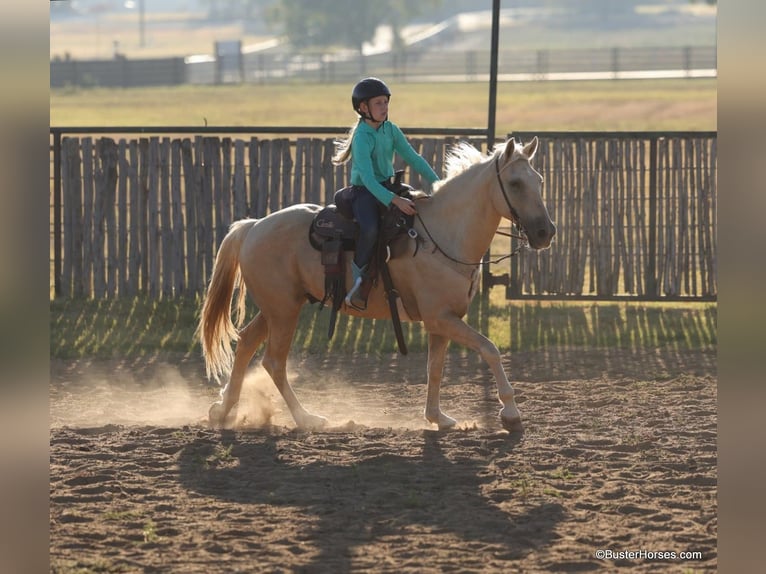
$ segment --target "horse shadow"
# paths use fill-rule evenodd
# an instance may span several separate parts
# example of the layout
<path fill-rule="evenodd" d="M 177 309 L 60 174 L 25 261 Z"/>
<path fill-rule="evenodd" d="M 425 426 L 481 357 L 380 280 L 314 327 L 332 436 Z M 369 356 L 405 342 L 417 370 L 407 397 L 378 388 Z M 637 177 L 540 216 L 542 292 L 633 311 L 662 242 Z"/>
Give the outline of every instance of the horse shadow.
<path fill-rule="evenodd" d="M 320 441 L 309 446 L 313 456 L 296 455 L 294 448 L 283 448 L 284 437 L 266 432 L 246 433 L 222 431 L 220 436 L 213 434 L 197 438 L 180 452 L 180 481 L 187 490 L 239 505 L 279 505 L 294 508 L 304 514 L 302 539 L 314 546 L 317 552 L 304 570 L 346 572 L 352 571 L 352 557 L 368 545 L 385 539 L 395 545 L 420 543 L 402 540 L 424 534 L 445 534 L 468 542 L 469 553 L 476 554 L 474 549 L 490 547 L 495 559 L 518 560 L 556 539 L 555 529 L 564 516 L 563 507 L 558 503 L 524 504 L 522 512 L 503 510 L 503 502 L 516 495 L 510 485 L 494 486 L 486 497 L 481 488 L 498 479 L 496 472 L 488 472 L 489 460 L 477 460 L 476 456 L 445 455 L 442 445 L 445 435 L 434 431 L 423 431 L 423 448 L 419 456 L 402 456 L 372 437 L 363 435 L 361 444 L 350 447 L 348 434 L 327 433 L 329 443 L 322 443 L 321 435 L 308 435 Z M 499 447 L 495 443 L 487 457 L 500 457 L 507 462 L 519 440 L 505 438 Z M 208 464 L 216 451 L 226 453 L 227 464 Z M 348 450 L 354 451 L 355 464 L 348 464 Z"/>

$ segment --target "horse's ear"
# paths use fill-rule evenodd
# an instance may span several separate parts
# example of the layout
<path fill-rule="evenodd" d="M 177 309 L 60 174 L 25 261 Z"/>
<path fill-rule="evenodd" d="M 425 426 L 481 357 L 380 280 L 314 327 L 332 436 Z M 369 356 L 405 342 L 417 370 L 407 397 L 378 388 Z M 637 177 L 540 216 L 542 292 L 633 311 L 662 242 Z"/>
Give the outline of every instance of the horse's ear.
<path fill-rule="evenodd" d="M 516 148 L 516 144 L 515 137 L 511 137 L 507 142 L 505 148 L 505 160 L 507 161 L 511 160 L 512 157 Z"/>
<path fill-rule="evenodd" d="M 537 150 L 538 144 L 538 140 L 537 136 L 534 136 L 532 141 L 529 142 L 523 149 L 524 155 L 531 159 L 532 159 L 535 154 Z"/>

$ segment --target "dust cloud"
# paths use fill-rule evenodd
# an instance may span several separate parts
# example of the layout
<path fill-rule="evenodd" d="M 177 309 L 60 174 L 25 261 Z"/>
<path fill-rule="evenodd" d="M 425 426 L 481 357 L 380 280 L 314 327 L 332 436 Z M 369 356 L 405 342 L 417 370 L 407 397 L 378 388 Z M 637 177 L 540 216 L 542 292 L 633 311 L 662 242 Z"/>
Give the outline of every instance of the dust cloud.
<path fill-rule="evenodd" d="M 221 387 L 207 382 L 201 373 L 184 374 L 177 365 L 160 364 L 147 368 L 134 368 L 124 363 L 107 361 L 102 363 L 72 362 L 55 365 L 51 377 L 49 401 L 50 427 L 96 427 L 108 425 L 139 426 L 207 426 L 209 406 L 220 398 Z M 325 374 L 303 365 L 288 373 L 288 377 L 299 399 L 308 411 L 328 418 L 327 431 L 347 431 L 366 427 L 419 429 L 429 427 L 422 417 L 423 388 L 419 386 L 415 394 L 409 384 L 394 381 L 383 385 L 396 393 L 382 392 L 382 384 L 369 381 L 352 381 L 336 372 Z M 295 424 L 289 411 L 280 394 L 264 369 L 259 365 L 253 365 L 246 374 L 239 402 L 227 418 L 225 428 L 245 430 L 272 426 L 294 428 Z"/>
<path fill-rule="evenodd" d="M 53 373 L 50 388 L 50 426 L 93 427 L 111 424 L 128 426 L 139 425 L 173 426 L 206 423 L 208 406 L 217 395 L 217 388 L 206 384 L 201 379 L 192 381 L 184 377 L 177 367 L 165 364 L 157 365 L 150 369 L 139 369 L 134 373 L 124 365 L 107 363 L 78 365 L 69 368 L 67 373 Z"/>

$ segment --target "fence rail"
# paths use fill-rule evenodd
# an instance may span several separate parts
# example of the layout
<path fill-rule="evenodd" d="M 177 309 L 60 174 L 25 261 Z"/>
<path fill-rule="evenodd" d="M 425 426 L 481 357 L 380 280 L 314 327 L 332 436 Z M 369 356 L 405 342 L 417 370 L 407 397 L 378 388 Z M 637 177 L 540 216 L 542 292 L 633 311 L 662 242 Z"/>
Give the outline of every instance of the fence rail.
<path fill-rule="evenodd" d="M 157 298 L 202 293 L 212 267 L 215 251 L 232 221 L 244 217 L 262 217 L 285 206 L 301 202 L 327 204 L 335 190 L 348 181 L 346 166 L 332 166 L 333 137 L 285 137 L 299 128 L 284 128 L 284 134 L 231 138 L 232 133 L 244 133 L 244 127 L 228 133 L 183 136 L 184 129 L 167 128 L 167 135 L 132 138 L 78 134 L 77 130 L 53 129 L 52 228 L 51 232 L 52 284 L 56 297 L 118 297 L 144 293 Z M 535 163 L 546 179 L 543 195 L 560 230 L 552 248 L 544 252 L 524 251 L 507 265 L 509 298 L 601 298 L 713 300 L 717 297 L 716 258 L 716 134 L 712 132 L 685 133 L 542 133 Z M 436 137 L 424 129 L 407 131 L 412 144 L 441 173 L 446 149 L 459 138 L 486 149 L 484 130 L 456 130 Z M 425 185 L 414 172 L 408 178 L 417 188 Z M 104 135 L 121 130 L 103 127 Z M 533 135 L 516 133 L 526 141 Z"/>
<path fill-rule="evenodd" d="M 453 51 L 446 43 L 425 48 L 410 48 L 401 52 L 364 56 L 354 53 L 339 56 L 323 53 L 306 53 L 294 54 L 282 51 L 242 53 L 234 72 L 225 66 L 225 61 L 214 58 L 171 58 L 134 60 L 123 58 L 92 60 L 51 60 L 50 65 L 50 88 L 60 88 L 71 86 L 96 87 L 126 87 L 191 84 L 240 83 L 281 83 L 299 79 L 304 82 L 330 83 L 355 81 L 368 70 L 401 81 L 457 80 L 474 81 L 483 79 L 489 70 L 491 54 L 489 50 Z M 694 77 L 701 74 L 714 75 L 717 68 L 716 46 L 680 46 L 676 47 L 652 47 L 549 50 L 504 50 L 498 54 L 498 74 L 501 79 L 548 79 L 576 74 L 605 74 L 616 78 L 631 72 L 673 71 L 680 72 L 680 77 Z"/>

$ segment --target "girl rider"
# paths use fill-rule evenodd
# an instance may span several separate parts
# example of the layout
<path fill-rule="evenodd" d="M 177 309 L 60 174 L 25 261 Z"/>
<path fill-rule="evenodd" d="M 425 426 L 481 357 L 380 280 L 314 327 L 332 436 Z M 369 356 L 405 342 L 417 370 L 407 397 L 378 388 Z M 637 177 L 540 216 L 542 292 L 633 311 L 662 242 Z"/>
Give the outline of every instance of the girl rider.
<path fill-rule="evenodd" d="M 355 112 L 360 116 L 357 123 L 352 127 L 347 138 L 338 143 L 333 162 L 337 166 L 351 160 L 352 209 L 360 231 L 352 267 L 354 282 L 345 299 L 346 304 L 361 310 L 366 309 L 366 300 L 360 289 L 378 236 L 379 218 L 379 204 L 389 207 L 392 203 L 408 216 L 416 213 L 415 205 L 411 200 L 397 195 L 382 185 L 394 175 L 393 158 L 396 151 L 406 163 L 432 184 L 440 180 L 426 160 L 413 149 L 398 126 L 388 120 L 388 108 L 391 92 L 384 82 L 377 78 L 369 77 L 360 81 L 354 86 L 352 94 L 352 105 Z"/>

